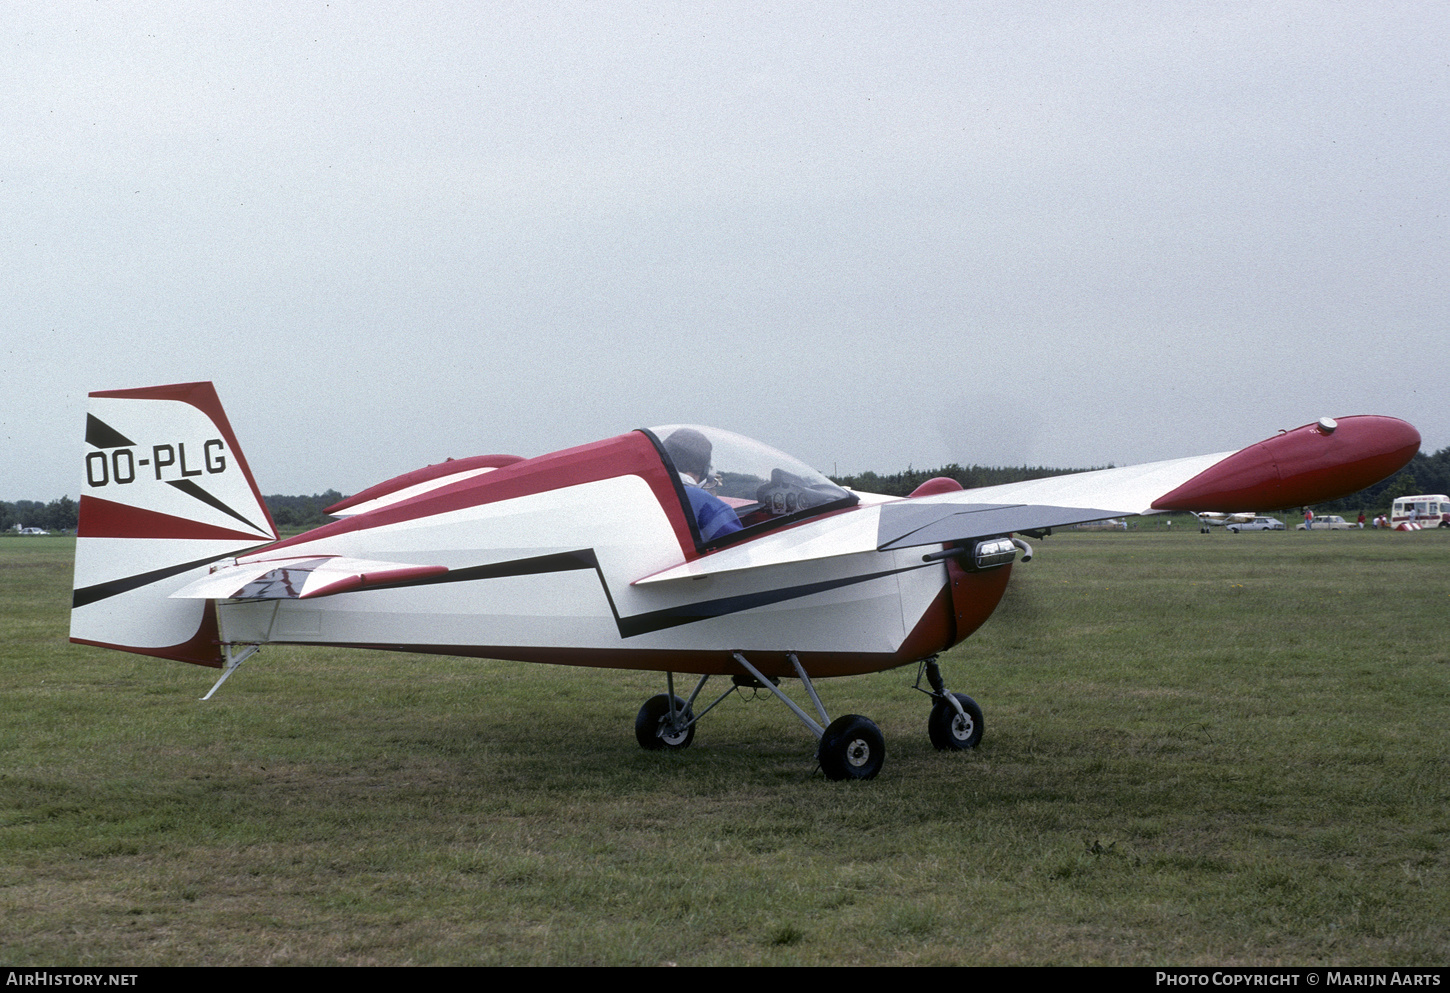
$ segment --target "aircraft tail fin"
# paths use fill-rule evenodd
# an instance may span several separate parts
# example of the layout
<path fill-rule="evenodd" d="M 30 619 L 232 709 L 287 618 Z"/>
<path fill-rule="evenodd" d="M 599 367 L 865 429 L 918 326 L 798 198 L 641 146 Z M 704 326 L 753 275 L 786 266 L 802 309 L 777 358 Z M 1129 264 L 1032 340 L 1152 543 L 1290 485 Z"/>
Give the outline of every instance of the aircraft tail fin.
<path fill-rule="evenodd" d="M 213 602 L 171 598 L 169 594 L 208 574 L 211 563 L 276 539 L 276 529 L 211 383 L 203 382 L 89 394 L 70 634 L 71 641 L 219 667 L 223 663 Z"/>

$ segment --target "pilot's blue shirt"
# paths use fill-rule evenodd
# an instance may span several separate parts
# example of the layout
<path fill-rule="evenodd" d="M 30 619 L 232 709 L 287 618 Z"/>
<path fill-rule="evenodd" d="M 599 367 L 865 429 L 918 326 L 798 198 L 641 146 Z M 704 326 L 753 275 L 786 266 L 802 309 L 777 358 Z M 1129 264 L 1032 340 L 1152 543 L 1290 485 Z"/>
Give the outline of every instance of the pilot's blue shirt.
<path fill-rule="evenodd" d="M 702 541 L 709 541 L 739 531 L 742 527 L 736 514 L 731 508 L 716 496 L 699 487 L 686 483 L 684 488 L 697 522 Z"/>

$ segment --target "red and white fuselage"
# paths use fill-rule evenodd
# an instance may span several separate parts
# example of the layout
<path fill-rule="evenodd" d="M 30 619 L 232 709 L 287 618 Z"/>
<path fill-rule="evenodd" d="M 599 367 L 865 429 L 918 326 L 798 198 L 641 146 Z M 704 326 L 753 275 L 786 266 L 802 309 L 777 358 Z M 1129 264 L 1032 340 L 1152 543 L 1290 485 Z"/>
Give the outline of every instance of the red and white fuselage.
<path fill-rule="evenodd" d="M 812 676 L 846 675 L 895 667 L 935 654 L 965 638 L 991 615 L 1011 574 L 1010 534 L 1126 515 L 1230 506 L 1285 506 L 1354 491 L 1397 470 L 1419 447 L 1419 435 L 1405 422 L 1379 416 L 1324 420 L 1239 451 L 966 491 L 943 479 L 904 499 L 849 493 L 786 456 L 722 431 L 690 427 L 637 431 L 537 458 L 488 456 L 440 464 L 372 488 L 334 509 L 342 519 L 280 542 L 210 383 L 92 394 L 71 633 L 73 640 L 218 666 L 224 645 L 278 643 L 339 645 L 620 668 L 737 675 L 742 652 L 767 676 L 792 676 L 791 653 Z M 701 499 L 718 500 L 734 517 L 729 534 L 706 536 L 697 518 Z M 716 465 L 688 471 L 675 438 L 704 436 Z M 713 488 L 708 499 L 686 489 L 696 483 Z"/>

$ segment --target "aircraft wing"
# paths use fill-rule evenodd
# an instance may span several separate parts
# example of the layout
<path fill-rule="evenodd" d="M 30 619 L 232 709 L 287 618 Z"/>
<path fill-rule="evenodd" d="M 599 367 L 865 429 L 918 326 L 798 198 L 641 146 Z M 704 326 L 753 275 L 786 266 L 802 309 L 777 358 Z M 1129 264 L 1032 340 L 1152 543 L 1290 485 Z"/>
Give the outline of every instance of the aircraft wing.
<path fill-rule="evenodd" d="M 337 556 L 312 556 L 279 559 L 220 567 L 205 577 L 171 594 L 171 598 L 192 599 L 309 599 L 446 573 L 445 566 L 423 566 L 364 560 Z"/>
<path fill-rule="evenodd" d="M 1058 476 L 909 499 L 882 506 L 877 548 L 882 549 L 940 543 L 1024 531 L 1045 529 L 1109 518 L 1162 512 L 1153 503 L 1236 453 L 1226 453 Z"/>
<path fill-rule="evenodd" d="M 734 546 L 635 581 L 636 586 L 877 550 L 943 544 L 1112 518 L 1175 511 L 1206 511 L 1228 506 L 1275 508 L 1313 504 L 1353 493 L 1398 471 L 1419 451 L 1420 435 L 1411 425 L 1396 418 L 1368 415 L 1338 419 L 1325 418 L 1237 451 L 1073 474 L 881 502 L 848 513 L 852 520 L 827 529 L 829 519 Z"/>

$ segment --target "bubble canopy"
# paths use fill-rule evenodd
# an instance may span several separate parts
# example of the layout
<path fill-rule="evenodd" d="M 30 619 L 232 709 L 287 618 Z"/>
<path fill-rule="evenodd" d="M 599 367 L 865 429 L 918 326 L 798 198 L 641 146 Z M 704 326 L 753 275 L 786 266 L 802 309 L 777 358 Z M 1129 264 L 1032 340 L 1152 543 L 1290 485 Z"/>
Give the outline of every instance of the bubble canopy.
<path fill-rule="evenodd" d="M 698 486 L 727 504 L 735 513 L 742 529 L 720 539 L 699 542 L 712 547 L 792 521 L 854 505 L 859 499 L 807 464 L 767 445 L 736 433 L 702 425 L 672 424 L 646 429 L 682 489 L 686 486 Z"/>

